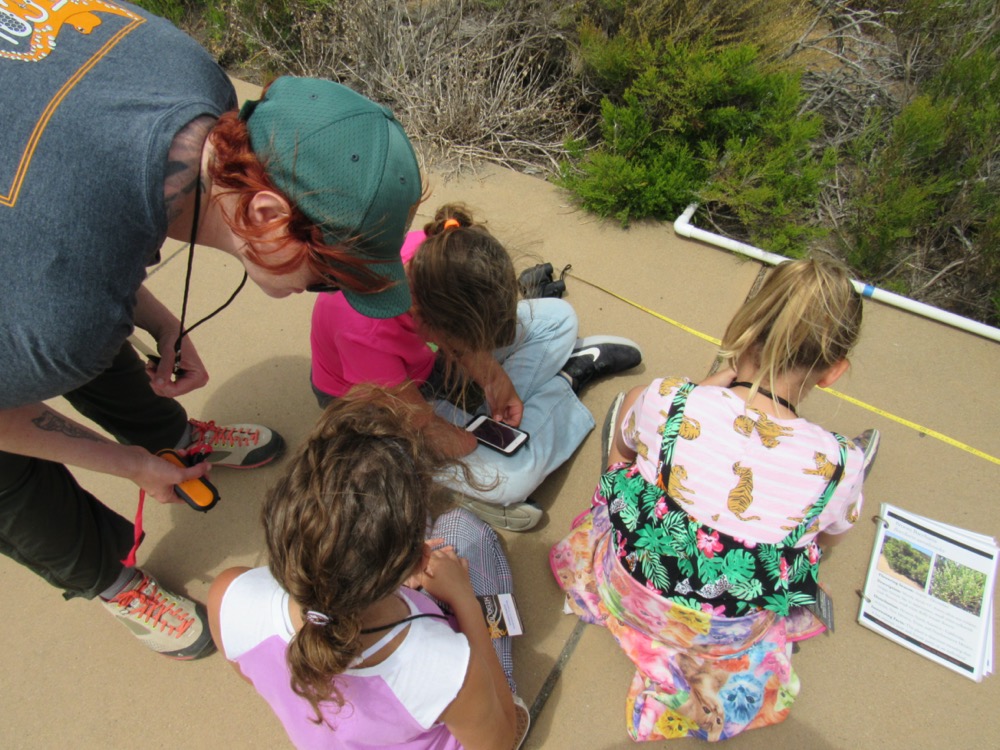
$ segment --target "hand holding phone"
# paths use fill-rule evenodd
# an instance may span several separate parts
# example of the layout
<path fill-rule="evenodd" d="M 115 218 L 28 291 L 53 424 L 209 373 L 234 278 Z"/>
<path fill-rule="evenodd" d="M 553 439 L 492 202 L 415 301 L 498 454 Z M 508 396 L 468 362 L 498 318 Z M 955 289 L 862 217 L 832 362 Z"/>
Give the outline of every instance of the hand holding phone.
<path fill-rule="evenodd" d="M 475 417 L 466 425 L 466 430 L 472 433 L 477 439 L 479 443 L 491 448 L 505 455 L 511 455 L 521 448 L 528 440 L 529 436 L 526 432 L 484 415 Z"/>

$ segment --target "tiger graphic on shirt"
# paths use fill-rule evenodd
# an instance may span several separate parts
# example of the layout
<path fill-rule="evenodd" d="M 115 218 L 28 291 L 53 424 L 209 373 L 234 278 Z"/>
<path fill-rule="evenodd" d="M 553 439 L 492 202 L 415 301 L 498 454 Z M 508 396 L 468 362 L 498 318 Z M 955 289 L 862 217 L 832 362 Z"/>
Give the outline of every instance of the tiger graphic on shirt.
<path fill-rule="evenodd" d="M 804 469 L 802 473 L 810 475 L 818 475 L 829 481 L 833 477 L 838 465 L 830 461 L 825 453 L 817 451 L 814 454 L 815 469 Z"/>
<path fill-rule="evenodd" d="M 752 433 L 756 432 L 763 446 L 770 449 L 779 446 L 779 438 L 788 437 L 792 435 L 794 431 L 792 428 L 783 426 L 773 421 L 765 414 L 759 410 L 751 407 L 750 410 L 758 416 L 756 420 L 747 415 L 739 415 L 735 418 L 733 426 L 736 432 L 746 437 L 750 437 Z"/>
<path fill-rule="evenodd" d="M 744 517 L 743 514 L 748 511 L 753 502 L 753 473 L 751 468 L 742 466 L 741 462 L 737 462 L 733 465 L 732 472 L 740 478 L 728 495 L 727 502 L 728 509 L 741 521 L 761 520 L 759 516 Z"/>

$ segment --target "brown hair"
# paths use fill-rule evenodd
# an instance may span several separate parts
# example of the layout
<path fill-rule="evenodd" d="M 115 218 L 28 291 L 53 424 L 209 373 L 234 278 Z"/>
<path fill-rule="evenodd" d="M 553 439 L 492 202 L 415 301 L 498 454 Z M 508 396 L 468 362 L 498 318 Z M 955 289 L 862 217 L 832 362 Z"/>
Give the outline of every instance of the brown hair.
<path fill-rule="evenodd" d="M 324 613 L 330 621 L 322 626 L 307 621 L 290 642 L 287 655 L 294 691 L 315 708 L 317 724 L 322 720 L 319 704 L 332 700 L 338 707 L 345 703 L 333 679 L 347 669 L 362 651 L 360 633 L 364 609 L 393 593 L 420 563 L 431 511 L 433 480 L 439 470 L 455 463 L 443 458 L 430 443 L 425 443 L 413 418 L 416 409 L 388 391 L 366 385 L 333 402 L 285 468 L 284 475 L 266 495 L 262 510 L 270 572 L 303 610 Z"/>
<path fill-rule="evenodd" d="M 359 293 L 381 292 L 392 283 L 368 268 L 372 261 L 357 255 L 350 243 L 334 245 L 327 244 L 319 227 L 300 210 L 272 181 L 251 147 L 247 126 L 234 110 L 221 115 L 209 135 L 215 153 L 207 168 L 213 183 L 238 196 L 233 216 L 224 214 L 224 219 L 231 230 L 249 243 L 247 254 L 252 262 L 277 274 L 290 273 L 306 263 L 315 275 L 335 279 L 340 285 Z M 257 193 L 266 190 L 282 195 L 291 206 L 291 213 L 263 226 L 254 225 L 248 217 L 251 200 Z M 275 230 L 281 230 L 286 235 L 282 246 L 299 245 L 305 250 L 282 263 L 272 262 L 254 248 L 253 242 Z"/>
<path fill-rule="evenodd" d="M 444 336 L 449 343 L 468 351 L 487 351 L 512 344 L 516 338 L 518 285 L 513 263 L 506 249 L 483 224 L 475 222 L 467 208 L 454 202 L 440 207 L 433 220 L 423 227 L 427 237 L 409 263 L 409 276 L 414 303 L 422 324 L 433 332 Z"/>
<path fill-rule="evenodd" d="M 848 356 L 858 340 L 862 319 L 862 299 L 853 286 L 848 268 L 825 256 L 785 262 L 772 271 L 759 291 L 740 308 L 727 327 L 719 355 L 723 366 L 735 367 L 749 356 L 757 370 L 751 391 L 751 398 L 762 382 L 773 383 L 778 376 L 797 370 L 809 374 L 829 367 Z"/>

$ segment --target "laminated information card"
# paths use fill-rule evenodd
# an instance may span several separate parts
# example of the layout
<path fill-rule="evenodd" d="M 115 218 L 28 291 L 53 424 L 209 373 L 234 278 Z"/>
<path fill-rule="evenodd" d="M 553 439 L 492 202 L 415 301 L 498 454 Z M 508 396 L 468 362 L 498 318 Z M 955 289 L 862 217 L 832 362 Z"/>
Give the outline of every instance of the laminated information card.
<path fill-rule="evenodd" d="M 993 597 L 998 555 L 997 540 L 905 511 L 884 502 L 877 520 L 878 528 L 860 606 L 859 623 L 897 643 L 978 682 L 992 671 L 993 649 Z"/>

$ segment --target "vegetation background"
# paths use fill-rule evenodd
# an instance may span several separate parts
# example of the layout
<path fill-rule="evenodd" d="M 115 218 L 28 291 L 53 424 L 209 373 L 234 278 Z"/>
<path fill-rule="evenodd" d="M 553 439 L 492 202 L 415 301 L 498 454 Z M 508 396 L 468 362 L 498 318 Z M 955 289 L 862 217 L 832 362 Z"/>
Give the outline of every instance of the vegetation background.
<path fill-rule="evenodd" d="M 584 208 L 624 224 L 645 219 L 673 220 L 691 201 L 700 203 L 694 223 L 782 255 L 830 253 L 848 262 L 860 280 L 996 326 L 1000 322 L 1000 10 L 993 0 L 354 0 L 144 0 L 138 4 L 170 18 L 205 43 L 230 73 L 261 85 L 280 74 L 324 76 L 342 82 L 393 108 L 429 161 L 461 168 L 485 160 L 545 177 L 571 190 Z"/>

